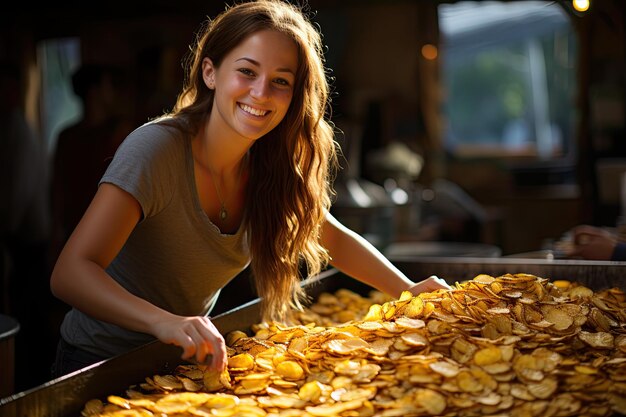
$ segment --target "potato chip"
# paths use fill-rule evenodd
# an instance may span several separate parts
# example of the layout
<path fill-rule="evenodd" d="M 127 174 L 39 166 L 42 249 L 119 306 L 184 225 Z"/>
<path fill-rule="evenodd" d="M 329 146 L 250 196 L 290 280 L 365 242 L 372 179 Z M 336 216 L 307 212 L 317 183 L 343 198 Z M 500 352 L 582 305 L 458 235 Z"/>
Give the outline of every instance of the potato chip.
<path fill-rule="evenodd" d="M 602 348 L 613 349 L 614 345 L 614 337 L 611 333 L 603 332 L 598 332 L 594 333 L 592 332 L 582 331 L 577 335 L 580 339 L 589 345 L 595 348 Z"/>
<path fill-rule="evenodd" d="M 538 382 L 532 382 L 527 384 L 527 388 L 530 393 L 536 398 L 543 399 L 547 399 L 551 397 L 554 393 L 558 387 L 558 383 L 556 379 L 551 377 L 547 377 Z"/>
<path fill-rule="evenodd" d="M 130 409 L 131 407 L 129 400 L 116 395 L 110 395 L 107 397 L 107 401 L 109 404 L 113 404 L 121 408 L 126 409 Z"/>
<path fill-rule="evenodd" d="M 471 372 L 467 371 L 461 371 L 457 376 L 457 383 L 459 387 L 462 391 L 470 393 L 474 393 L 482 391 L 483 387 L 477 379 L 473 376 Z"/>
<path fill-rule="evenodd" d="M 104 407 L 104 403 L 99 399 L 90 399 L 92 400 L 87 401 L 84 406 L 82 411 L 82 415 L 85 416 L 97 415 L 101 413 Z"/>
<path fill-rule="evenodd" d="M 225 339 L 227 346 L 231 347 L 233 346 L 240 340 L 248 337 L 246 333 L 242 331 L 238 330 L 235 330 L 230 332 L 226 335 Z"/>
<path fill-rule="evenodd" d="M 401 340 L 409 347 L 424 347 L 429 344 L 428 339 L 420 333 L 405 333 L 400 336 Z"/>
<path fill-rule="evenodd" d="M 370 342 L 368 347 L 363 349 L 366 352 L 371 354 L 375 356 L 384 356 L 388 353 L 390 348 L 394 343 L 394 339 L 389 339 L 391 338 L 385 339 L 380 338 Z"/>
<path fill-rule="evenodd" d="M 379 321 L 364 321 L 356 324 L 356 327 L 362 330 L 367 331 L 372 331 L 379 330 L 384 328 L 382 323 Z"/>
<path fill-rule="evenodd" d="M 492 276 L 485 274 L 479 274 L 473 278 L 473 281 L 482 284 L 490 284 L 494 282 L 495 278 Z"/>
<path fill-rule="evenodd" d="M 219 390 L 223 388 L 230 388 L 230 376 L 227 370 L 221 372 L 211 369 L 207 369 L 204 374 L 203 379 L 203 384 L 206 390 L 210 392 Z"/>
<path fill-rule="evenodd" d="M 381 320 L 384 316 L 384 314 L 382 310 L 382 306 L 378 304 L 375 304 L 371 305 L 366 315 L 363 319 L 363 321 L 377 321 Z"/>
<path fill-rule="evenodd" d="M 238 395 L 242 395 L 256 393 L 263 393 L 270 384 L 270 378 L 247 378 L 245 379 L 238 380 L 233 389 L 234 394 Z"/>
<path fill-rule="evenodd" d="M 259 396 L 257 399 L 259 405 L 267 408 L 290 409 L 297 408 L 301 408 L 305 406 L 308 402 L 301 399 L 296 396 L 288 395 L 282 395 L 280 396 L 275 396 L 271 397 Z"/>
<path fill-rule="evenodd" d="M 251 354 L 247 353 L 241 353 L 228 358 L 228 367 L 230 371 L 244 371 L 253 369 L 255 364 L 255 358 Z"/>
<path fill-rule="evenodd" d="M 568 292 L 569 297 L 574 299 L 577 298 L 588 298 L 593 296 L 593 291 L 590 289 L 586 287 L 581 285 L 578 285 L 574 287 Z"/>
<path fill-rule="evenodd" d="M 183 413 L 192 406 L 198 406 L 204 404 L 210 396 L 210 394 L 204 393 L 196 393 L 180 392 L 178 393 L 171 393 L 157 400 L 154 404 L 154 409 L 156 412 L 168 414 Z"/>
<path fill-rule="evenodd" d="M 318 403 L 323 392 L 327 390 L 321 382 L 317 381 L 309 381 L 301 386 L 298 392 L 298 397 L 303 400 L 309 403 Z"/>
<path fill-rule="evenodd" d="M 276 373 L 285 379 L 289 381 L 299 380 L 304 377 L 304 371 L 302 367 L 295 361 L 288 360 L 278 364 L 276 368 Z"/>
<path fill-rule="evenodd" d="M 502 354 L 499 348 L 495 346 L 483 348 L 474 353 L 473 360 L 475 364 L 479 366 L 490 365 L 499 362 L 502 358 Z"/>
<path fill-rule="evenodd" d="M 408 304 L 403 307 L 402 313 L 405 317 L 415 319 L 420 317 L 424 311 L 425 305 L 424 301 L 419 297 L 414 297 Z"/>
<path fill-rule="evenodd" d="M 349 389 L 341 388 L 336 390 L 331 393 L 331 398 L 338 402 L 345 402 L 357 400 L 368 400 L 374 398 L 377 392 L 377 389 L 373 387 L 355 387 Z"/>
<path fill-rule="evenodd" d="M 331 416 L 335 416 L 339 415 L 348 410 L 352 410 L 360 408 L 364 402 L 363 400 L 351 400 L 353 401 L 342 402 L 326 405 L 312 406 L 308 406 L 305 408 L 306 412 L 314 416 L 319 416 L 324 417 Z"/>
<path fill-rule="evenodd" d="M 417 330 L 425 327 L 424 321 L 420 319 L 416 319 L 404 316 L 395 318 L 395 324 L 401 328 Z"/>
<path fill-rule="evenodd" d="M 446 410 L 447 404 L 446 397 L 438 392 L 434 390 L 430 389 L 418 389 L 414 397 L 416 405 L 417 404 L 424 408 L 429 415 L 440 415 Z"/>
<path fill-rule="evenodd" d="M 323 346 L 328 351 L 342 355 L 346 355 L 351 354 L 357 351 L 365 349 L 370 347 L 369 343 L 357 337 L 348 339 L 342 340 L 335 339 L 325 343 Z"/>
<path fill-rule="evenodd" d="M 153 417 L 154 415 L 153 413 L 147 410 L 143 409 L 132 409 L 128 410 L 117 410 L 109 412 L 105 411 L 98 416 L 107 417 Z"/>
<path fill-rule="evenodd" d="M 441 361 L 437 361 L 429 364 L 429 368 L 441 375 L 445 377 L 452 378 L 458 375 L 460 371 L 460 367 L 453 362 Z"/>

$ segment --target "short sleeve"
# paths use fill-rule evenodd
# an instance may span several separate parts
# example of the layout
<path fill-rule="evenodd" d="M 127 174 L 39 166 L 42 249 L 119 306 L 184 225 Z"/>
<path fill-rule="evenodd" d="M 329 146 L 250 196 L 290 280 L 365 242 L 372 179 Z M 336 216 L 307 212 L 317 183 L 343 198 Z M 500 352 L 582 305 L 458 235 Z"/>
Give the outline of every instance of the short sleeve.
<path fill-rule="evenodd" d="M 154 123 L 150 123 L 141 126 L 129 134 L 119 147 L 100 182 L 114 184 L 134 196 L 140 204 L 145 218 L 151 217 L 158 213 L 170 202 L 176 180 L 184 175 L 184 151 L 183 140 L 174 129 Z"/>

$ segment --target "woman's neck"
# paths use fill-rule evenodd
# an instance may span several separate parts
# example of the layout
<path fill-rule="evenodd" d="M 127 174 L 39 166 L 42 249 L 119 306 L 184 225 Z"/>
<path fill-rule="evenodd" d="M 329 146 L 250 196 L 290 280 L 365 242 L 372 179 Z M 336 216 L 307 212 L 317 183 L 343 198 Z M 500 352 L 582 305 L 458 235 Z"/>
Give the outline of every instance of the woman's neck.
<path fill-rule="evenodd" d="M 251 144 L 247 144 L 239 138 L 232 137 L 228 137 L 228 135 L 220 134 L 210 130 L 206 122 L 199 131 L 194 140 L 194 154 L 197 161 L 205 168 L 209 169 L 213 174 L 221 176 L 238 176 L 247 159 L 247 154 Z"/>

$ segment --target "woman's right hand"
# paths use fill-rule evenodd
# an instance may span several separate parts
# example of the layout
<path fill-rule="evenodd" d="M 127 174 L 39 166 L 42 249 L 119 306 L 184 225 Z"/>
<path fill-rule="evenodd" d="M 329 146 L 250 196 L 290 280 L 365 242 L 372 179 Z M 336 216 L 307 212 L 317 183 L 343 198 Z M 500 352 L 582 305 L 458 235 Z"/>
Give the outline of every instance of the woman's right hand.
<path fill-rule="evenodd" d="M 182 359 L 186 360 L 194 358 L 197 363 L 210 365 L 214 370 L 223 371 L 227 363 L 227 354 L 225 341 L 223 337 L 208 317 L 197 316 L 193 317 L 184 317 L 171 315 L 170 318 L 160 321 L 154 325 L 153 334 L 162 342 L 179 346 L 183 349 Z M 212 358 L 210 364 L 206 363 L 210 356 Z"/>

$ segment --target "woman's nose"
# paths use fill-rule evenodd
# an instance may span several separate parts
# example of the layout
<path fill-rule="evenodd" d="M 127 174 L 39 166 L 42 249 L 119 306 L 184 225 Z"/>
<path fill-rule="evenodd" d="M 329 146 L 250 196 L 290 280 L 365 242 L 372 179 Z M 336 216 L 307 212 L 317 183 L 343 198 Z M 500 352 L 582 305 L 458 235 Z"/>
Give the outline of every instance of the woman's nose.
<path fill-rule="evenodd" d="M 258 77 L 254 82 L 250 91 L 250 95 L 254 98 L 258 100 L 263 100 L 269 97 L 270 82 L 264 77 Z"/>

